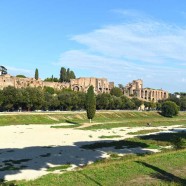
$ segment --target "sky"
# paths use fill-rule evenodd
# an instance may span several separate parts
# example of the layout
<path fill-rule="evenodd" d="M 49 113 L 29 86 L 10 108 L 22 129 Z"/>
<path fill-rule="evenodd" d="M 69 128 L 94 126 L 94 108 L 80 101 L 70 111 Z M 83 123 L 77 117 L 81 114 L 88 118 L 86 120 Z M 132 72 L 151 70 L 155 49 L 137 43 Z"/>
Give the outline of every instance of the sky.
<path fill-rule="evenodd" d="M 4 66 L 8 69 L 8 73 L 14 76 L 20 74 L 30 77 L 34 77 L 35 68 L 39 68 L 39 78 L 44 79 L 52 76 L 59 77 L 61 67 L 69 68 L 74 71 L 77 77 L 91 77 L 106 78 L 110 81 L 115 82 L 115 85 L 121 84 L 125 85 L 130 82 L 136 79 L 142 79 L 144 83 L 144 87 L 156 88 L 166 90 L 170 92 L 186 92 L 186 0 L 30 0 L 0 0 L 0 65 Z"/>

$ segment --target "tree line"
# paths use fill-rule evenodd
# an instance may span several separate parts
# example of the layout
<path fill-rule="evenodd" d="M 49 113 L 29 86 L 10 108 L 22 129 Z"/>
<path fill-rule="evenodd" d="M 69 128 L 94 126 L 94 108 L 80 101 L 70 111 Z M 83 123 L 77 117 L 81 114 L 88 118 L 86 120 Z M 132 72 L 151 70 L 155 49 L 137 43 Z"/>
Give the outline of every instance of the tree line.
<path fill-rule="evenodd" d="M 44 81 L 55 82 L 70 82 L 70 79 L 74 79 L 76 78 L 75 74 L 73 70 L 69 70 L 71 69 L 69 68 L 66 69 L 65 67 L 61 67 L 60 74 L 59 78 L 53 77 L 53 74 L 52 76 L 45 79 Z"/>
<path fill-rule="evenodd" d="M 86 93 L 82 92 L 77 92 L 70 90 L 72 89 L 55 90 L 51 87 L 37 88 L 30 87 L 17 89 L 13 87 L 9 86 L 0 91 L 0 111 L 14 111 L 21 110 L 25 111 L 44 110 L 65 110 L 63 111 L 70 110 L 84 110 L 86 107 Z M 176 103 L 182 111 L 186 111 L 186 97 L 185 95 L 180 98 L 176 98 L 176 96 L 172 95 L 166 100 L 157 102 L 158 103 L 150 102 L 144 102 L 136 98 L 130 99 L 124 95 L 120 92 L 119 88 L 116 87 L 111 90 L 111 93 L 104 93 L 95 95 L 96 101 L 96 110 L 114 110 L 118 109 L 123 110 L 131 110 L 138 109 L 143 103 L 147 109 L 152 110 L 152 109 L 161 110 L 162 104 L 166 101 L 172 101 Z"/>
<path fill-rule="evenodd" d="M 0 91 L 0 111 L 15 111 L 20 110 L 24 111 L 45 110 L 65 110 L 63 111 L 70 110 L 84 110 L 86 107 L 86 93 L 82 92 L 75 92 L 70 89 L 56 90 L 50 87 L 38 88 L 33 87 L 19 88 L 19 89 L 9 86 Z M 96 109 L 100 110 L 101 109 L 112 109 L 110 110 L 119 109 L 137 109 L 141 104 L 140 100 L 136 98 L 130 99 L 123 95 L 119 97 L 108 93 L 103 93 L 95 96 L 96 100 Z"/>

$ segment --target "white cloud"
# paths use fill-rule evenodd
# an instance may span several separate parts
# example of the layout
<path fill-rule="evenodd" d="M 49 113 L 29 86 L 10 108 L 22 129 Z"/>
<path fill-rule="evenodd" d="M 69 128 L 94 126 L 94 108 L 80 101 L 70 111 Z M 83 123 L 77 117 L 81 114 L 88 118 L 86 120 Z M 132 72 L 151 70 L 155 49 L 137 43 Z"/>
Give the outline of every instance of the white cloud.
<path fill-rule="evenodd" d="M 186 49 L 186 29 L 180 28 L 173 26 L 167 25 L 163 23 L 153 21 L 149 22 L 142 22 L 128 23 L 119 25 L 109 26 L 99 29 L 87 34 L 77 35 L 71 38 L 75 41 L 88 47 L 90 51 L 94 52 L 98 52 L 104 55 L 115 57 L 122 57 L 133 60 L 137 60 L 152 63 L 161 63 L 165 62 L 170 59 L 185 61 L 186 55 L 185 51 Z"/>
<path fill-rule="evenodd" d="M 154 87 L 155 85 L 170 90 L 183 88 L 182 84 L 178 85 L 185 72 L 186 58 L 186 28 L 168 24 L 163 22 L 144 17 L 142 19 L 130 22 L 124 22 L 121 24 L 113 25 L 109 25 L 99 29 L 94 30 L 91 32 L 74 36 L 70 39 L 80 44 L 84 49 L 75 49 L 62 53 L 58 63 L 73 68 L 88 70 L 91 75 L 102 77 L 104 76 L 119 83 L 125 83 L 132 80 L 131 78 L 143 78 L 145 83 L 149 86 Z M 130 12 L 123 12 L 126 16 L 126 14 L 130 16 Z M 135 15 L 135 12 L 131 12 L 131 14 Z"/>

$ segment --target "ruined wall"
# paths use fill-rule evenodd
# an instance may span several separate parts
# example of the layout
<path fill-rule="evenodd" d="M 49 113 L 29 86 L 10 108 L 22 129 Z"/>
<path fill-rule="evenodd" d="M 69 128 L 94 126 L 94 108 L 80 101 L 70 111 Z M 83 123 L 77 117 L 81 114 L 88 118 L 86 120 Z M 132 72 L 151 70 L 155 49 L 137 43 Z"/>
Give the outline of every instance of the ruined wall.
<path fill-rule="evenodd" d="M 108 82 L 107 79 L 103 78 L 82 78 L 72 79 L 71 78 L 70 83 L 63 82 L 65 83 L 55 82 L 47 82 L 43 81 L 40 79 L 36 80 L 35 78 L 25 78 L 15 77 L 8 74 L 6 75 L 4 75 L 0 76 L 0 89 L 2 89 L 9 86 L 12 86 L 16 88 L 37 87 L 52 87 L 52 88 L 60 90 L 66 88 L 70 88 L 75 91 L 78 91 L 87 92 L 89 86 L 93 85 L 94 87 L 95 93 L 99 93 L 108 92 L 108 94 L 113 87 L 114 87 L 114 83 L 112 82 Z"/>
<path fill-rule="evenodd" d="M 143 82 L 140 78 L 139 80 L 135 80 L 131 83 L 129 83 L 125 86 L 123 91 L 124 95 L 129 96 L 133 96 L 138 98 L 141 99 L 148 101 L 152 101 L 157 102 L 159 100 L 163 100 L 168 98 L 168 92 L 163 90 L 159 90 L 147 88 L 143 88 Z"/>
<path fill-rule="evenodd" d="M 109 93 L 112 88 L 114 87 L 114 83 L 112 82 L 108 82 L 106 78 L 96 78 L 92 77 L 88 78 L 82 77 L 81 78 L 73 79 L 70 80 L 71 89 L 75 91 L 80 91 L 87 92 L 88 89 L 91 84 L 94 88 L 95 93 Z"/>

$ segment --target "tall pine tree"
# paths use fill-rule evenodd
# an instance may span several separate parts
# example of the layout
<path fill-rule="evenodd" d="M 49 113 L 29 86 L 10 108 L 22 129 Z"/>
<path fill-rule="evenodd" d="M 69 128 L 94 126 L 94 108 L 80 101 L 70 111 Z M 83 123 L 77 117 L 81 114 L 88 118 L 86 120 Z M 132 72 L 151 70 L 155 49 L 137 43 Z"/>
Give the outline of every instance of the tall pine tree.
<path fill-rule="evenodd" d="M 91 85 L 88 89 L 86 96 L 86 107 L 87 117 L 90 121 L 91 124 L 91 120 L 94 118 L 96 110 L 96 99 L 94 93 L 94 87 L 92 86 Z"/>
<path fill-rule="evenodd" d="M 67 78 L 67 74 L 66 69 L 67 68 L 61 67 L 60 74 L 60 82 L 65 82 Z"/>
<path fill-rule="evenodd" d="M 39 77 L 39 73 L 37 68 L 36 67 L 35 74 L 35 78 L 37 81 Z"/>
<path fill-rule="evenodd" d="M 66 74 L 66 81 L 69 82 L 70 82 L 70 69 L 68 67 Z"/>
<path fill-rule="evenodd" d="M 75 79 L 76 77 L 73 71 L 70 71 L 69 76 L 70 77 L 69 82 L 70 80 L 71 79 Z"/>

